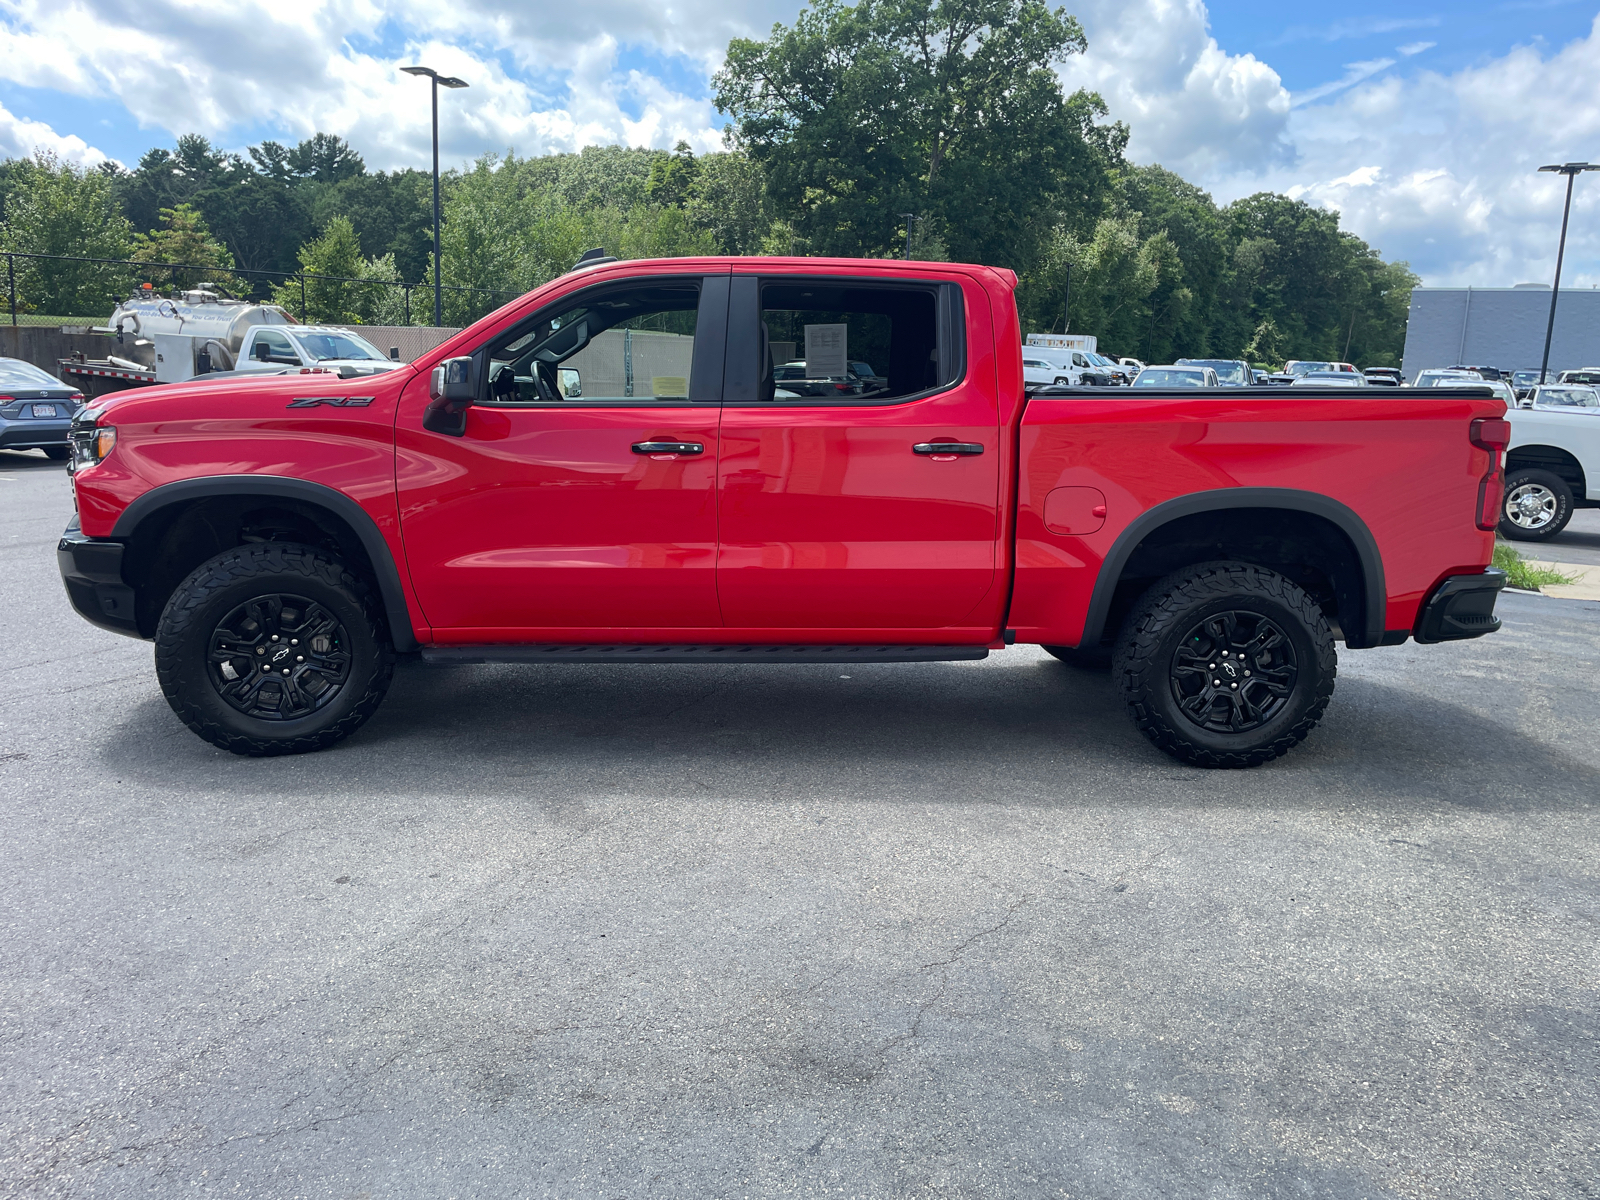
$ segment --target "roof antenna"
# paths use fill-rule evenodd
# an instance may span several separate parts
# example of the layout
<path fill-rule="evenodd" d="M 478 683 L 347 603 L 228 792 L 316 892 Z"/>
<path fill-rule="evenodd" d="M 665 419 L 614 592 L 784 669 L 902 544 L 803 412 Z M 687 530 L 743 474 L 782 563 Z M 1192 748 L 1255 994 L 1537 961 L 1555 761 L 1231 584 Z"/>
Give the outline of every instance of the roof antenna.
<path fill-rule="evenodd" d="M 597 247 L 584 252 L 574 265 L 573 270 L 618 261 L 615 256 L 609 256 L 605 254 L 603 247 Z"/>

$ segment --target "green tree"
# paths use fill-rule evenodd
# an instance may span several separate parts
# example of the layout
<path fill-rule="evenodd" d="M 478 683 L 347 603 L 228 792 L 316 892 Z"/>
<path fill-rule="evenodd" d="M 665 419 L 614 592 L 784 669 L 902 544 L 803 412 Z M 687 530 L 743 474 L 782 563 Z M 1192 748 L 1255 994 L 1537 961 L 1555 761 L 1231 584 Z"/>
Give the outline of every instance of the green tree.
<path fill-rule="evenodd" d="M 767 190 L 805 244 L 820 254 L 895 254 L 911 212 L 957 257 L 1025 269 L 1033 264 L 1066 207 L 1097 212 L 1126 133 L 1097 126 L 1105 107 L 1092 95 L 1064 96 L 1052 66 L 1085 49 L 1083 32 L 1074 18 L 1037 0 L 863 0 L 852 7 L 837 0 L 814 0 L 789 29 L 778 24 L 765 42 L 735 39 L 715 80 L 717 106 L 732 116 L 737 143 L 767 172 Z"/>
<path fill-rule="evenodd" d="M 368 291 L 359 281 L 365 277 L 360 243 L 348 218 L 341 216 L 332 219 L 320 236 L 300 246 L 298 258 L 303 277 L 304 299 L 302 312 L 302 279 L 290 279 L 278 287 L 274 298 L 276 302 L 310 322 L 349 324 L 360 322 L 362 302 Z"/>
<path fill-rule="evenodd" d="M 774 230 L 775 218 L 767 193 L 764 174 L 760 166 L 741 151 L 707 154 L 697 159 L 696 177 L 683 202 L 684 208 L 694 226 L 710 234 L 717 254 L 746 255 L 772 252 L 764 247 Z M 781 253 L 790 253 L 786 235 Z"/>
<path fill-rule="evenodd" d="M 158 286 L 192 287 L 195 283 L 208 282 L 231 293 L 241 290 L 240 281 L 231 273 L 235 265 L 232 254 L 213 238 L 202 216 L 191 205 L 181 204 L 174 208 L 162 209 L 160 215 L 163 229 L 133 236 L 134 247 L 131 256 L 136 261 L 153 264 L 185 264 L 198 270 L 153 270 L 146 273 L 147 280 Z"/>
<path fill-rule="evenodd" d="M 130 225 L 117 206 L 110 177 L 100 170 L 80 168 L 44 150 L 9 173 L 4 227 L 0 237 L 4 250 L 25 254 L 125 259 L 130 251 Z M 130 268 L 114 264 L 19 258 L 16 262 L 16 281 L 20 305 L 31 311 L 62 316 L 91 316 L 102 320 L 132 283 Z"/>
<path fill-rule="evenodd" d="M 1175 246 L 1164 230 L 1141 239 L 1135 215 L 1101 218 L 1090 237 L 1081 238 L 1067 230 L 1057 230 L 1042 267 L 1030 281 L 1030 286 L 1055 297 L 1065 297 L 1070 289 L 1070 309 L 1059 299 L 1051 326 L 1058 322 L 1064 331 L 1094 332 L 1104 347 L 1130 354 L 1150 340 L 1150 320 L 1187 303 L 1187 293 L 1181 289 L 1182 265 Z M 1150 300 L 1164 282 L 1171 285 L 1162 305 L 1152 308 Z"/>

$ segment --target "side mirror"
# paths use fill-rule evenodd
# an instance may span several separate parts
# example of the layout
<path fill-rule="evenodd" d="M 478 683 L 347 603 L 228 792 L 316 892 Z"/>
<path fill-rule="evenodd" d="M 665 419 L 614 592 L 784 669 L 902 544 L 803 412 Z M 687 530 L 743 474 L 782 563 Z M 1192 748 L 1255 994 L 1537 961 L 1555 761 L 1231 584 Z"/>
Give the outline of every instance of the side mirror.
<path fill-rule="evenodd" d="M 564 396 L 569 399 L 582 398 L 580 373 L 576 369 L 562 368 L 559 372 L 560 388 Z"/>
<path fill-rule="evenodd" d="M 478 392 L 474 359 L 468 355 L 444 360 L 434 368 L 430 382 L 430 399 L 423 417 L 423 427 L 433 432 L 456 437 L 464 437 L 467 420 L 467 411 L 475 402 Z"/>
<path fill-rule="evenodd" d="M 271 348 L 265 341 L 257 341 L 253 348 L 252 355 L 257 361 L 264 362 L 270 361 L 271 355 Z"/>
<path fill-rule="evenodd" d="M 400 362 L 400 350 L 398 346 L 391 346 L 388 351 L 388 356 L 390 360 Z"/>

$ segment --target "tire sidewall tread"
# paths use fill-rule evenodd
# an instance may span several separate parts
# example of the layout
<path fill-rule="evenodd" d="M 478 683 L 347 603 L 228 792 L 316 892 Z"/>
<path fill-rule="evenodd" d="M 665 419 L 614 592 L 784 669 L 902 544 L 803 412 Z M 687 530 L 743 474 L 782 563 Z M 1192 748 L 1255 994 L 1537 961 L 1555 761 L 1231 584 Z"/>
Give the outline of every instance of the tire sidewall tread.
<path fill-rule="evenodd" d="M 1337 659 L 1331 628 L 1317 603 L 1300 587 L 1271 569 L 1238 562 L 1215 562 L 1187 568 L 1169 575 L 1148 589 L 1125 621 L 1117 641 L 1112 669 L 1133 723 L 1159 748 L 1189 765 L 1212 768 L 1249 768 L 1277 758 L 1303 741 L 1322 717 L 1334 690 Z M 1238 749 L 1212 743 L 1229 735 L 1206 735 L 1171 707 L 1168 660 L 1175 648 L 1169 641 L 1189 631 L 1205 607 L 1221 601 L 1237 601 L 1244 608 L 1253 599 L 1285 610 L 1303 629 L 1285 631 L 1307 645 L 1296 645 L 1300 677 L 1316 672 L 1308 693 L 1295 697 L 1288 712 L 1261 729 L 1240 735 Z"/>
<path fill-rule="evenodd" d="M 1570 486 L 1558 475 L 1545 469 L 1523 467 L 1510 472 L 1505 480 L 1497 531 L 1500 536 L 1512 541 L 1543 542 L 1551 540 L 1566 528 L 1574 513 L 1574 499 Z M 1549 489 L 1557 498 L 1557 512 L 1550 524 L 1537 531 L 1527 530 L 1515 524 L 1506 513 L 1506 505 L 1515 489 L 1525 483 L 1536 483 Z"/>
<path fill-rule="evenodd" d="M 368 719 L 384 698 L 392 677 L 394 656 L 382 615 L 372 591 L 339 560 L 311 546 L 291 543 L 256 543 L 227 550 L 197 567 L 175 590 L 159 619 L 155 640 L 155 665 L 162 690 L 174 712 L 202 739 L 239 755 L 270 756 L 323 750 L 350 735 Z M 325 709 L 292 721 L 270 722 L 249 717 L 230 708 L 204 674 L 211 633 L 222 616 L 252 592 L 304 592 L 337 612 L 351 640 L 352 676 L 345 684 L 346 694 L 335 697 Z"/>

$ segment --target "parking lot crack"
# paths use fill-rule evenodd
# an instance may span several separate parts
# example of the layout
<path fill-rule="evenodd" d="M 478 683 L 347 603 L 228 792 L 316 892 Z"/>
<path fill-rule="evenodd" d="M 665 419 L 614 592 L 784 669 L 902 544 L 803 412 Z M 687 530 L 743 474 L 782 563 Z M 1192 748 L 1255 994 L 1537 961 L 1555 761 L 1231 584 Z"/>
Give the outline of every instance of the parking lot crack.
<path fill-rule="evenodd" d="M 976 944 L 1005 930 L 1016 917 L 1019 911 L 1034 898 L 1024 893 L 1015 903 L 1008 905 L 1005 917 L 993 925 L 972 934 L 953 948 L 946 957 L 923 964 L 917 968 L 918 973 L 938 970 L 939 982 L 933 994 L 919 1003 L 915 1014 L 906 1031 L 889 1038 L 876 1051 L 881 1067 L 892 1050 L 919 1040 L 922 1036 L 923 1023 L 929 1011 L 945 997 L 949 984 L 949 972 Z"/>

